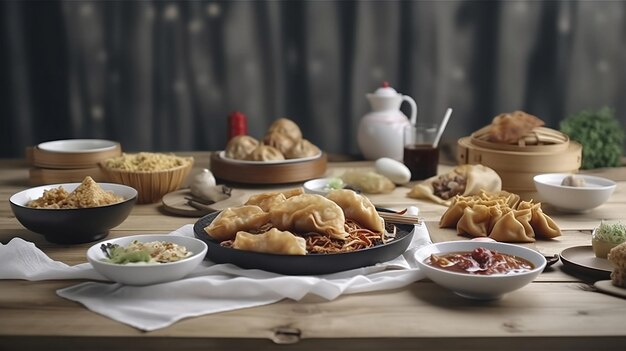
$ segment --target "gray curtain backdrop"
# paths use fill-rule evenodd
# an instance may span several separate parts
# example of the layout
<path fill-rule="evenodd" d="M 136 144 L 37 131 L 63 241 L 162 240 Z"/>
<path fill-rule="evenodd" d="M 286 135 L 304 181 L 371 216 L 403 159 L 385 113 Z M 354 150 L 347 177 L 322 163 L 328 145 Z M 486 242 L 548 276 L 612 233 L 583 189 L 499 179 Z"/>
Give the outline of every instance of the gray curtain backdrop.
<path fill-rule="evenodd" d="M 0 4 L 0 157 L 22 157 L 25 147 L 45 141 L 69 138 L 103 138 L 121 141 L 124 151 L 160 151 L 219 150 L 225 146 L 227 114 L 237 109 L 247 115 L 250 134 L 259 138 L 274 119 L 287 116 L 299 123 L 306 137 L 330 153 L 358 154 L 356 131 L 360 120 L 370 109 L 365 96 L 386 80 L 400 92 L 414 97 L 419 107 L 418 121 L 439 122 L 448 106 L 455 110 L 443 141 L 449 145 L 489 122 L 498 113 L 522 109 L 543 119 L 549 127 L 557 128 L 559 120 L 576 111 L 611 106 L 624 126 L 626 110 L 625 87 L 626 79 L 626 1 L 153 1 L 5 1 Z"/>

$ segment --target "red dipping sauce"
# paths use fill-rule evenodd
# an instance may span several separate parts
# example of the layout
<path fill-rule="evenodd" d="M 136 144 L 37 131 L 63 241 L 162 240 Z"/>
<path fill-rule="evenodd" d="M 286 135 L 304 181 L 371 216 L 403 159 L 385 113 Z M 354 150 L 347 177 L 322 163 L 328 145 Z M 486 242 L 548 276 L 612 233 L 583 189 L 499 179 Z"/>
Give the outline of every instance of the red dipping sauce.
<path fill-rule="evenodd" d="M 429 265 L 442 269 L 458 273 L 478 275 L 511 274 L 526 272 L 536 267 L 528 260 L 515 256 L 501 253 L 481 247 L 479 247 L 470 252 L 456 252 L 439 255 L 431 254 L 424 262 Z"/>

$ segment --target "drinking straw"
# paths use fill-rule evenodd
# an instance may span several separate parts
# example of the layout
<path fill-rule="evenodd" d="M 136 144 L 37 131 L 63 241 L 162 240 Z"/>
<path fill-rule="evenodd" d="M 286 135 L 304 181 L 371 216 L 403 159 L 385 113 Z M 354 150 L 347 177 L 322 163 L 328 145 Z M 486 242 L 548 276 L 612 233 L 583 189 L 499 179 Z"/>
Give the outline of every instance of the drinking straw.
<path fill-rule="evenodd" d="M 448 108 L 435 138 L 435 140 L 433 144 L 433 148 L 437 148 L 440 140 L 449 120 L 452 112 L 452 108 Z"/>

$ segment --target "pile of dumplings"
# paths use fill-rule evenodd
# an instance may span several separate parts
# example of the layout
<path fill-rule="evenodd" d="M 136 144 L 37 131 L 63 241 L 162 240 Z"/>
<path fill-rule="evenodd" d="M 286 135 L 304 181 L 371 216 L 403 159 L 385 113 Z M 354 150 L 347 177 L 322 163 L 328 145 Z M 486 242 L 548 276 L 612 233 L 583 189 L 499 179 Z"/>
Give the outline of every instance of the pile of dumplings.
<path fill-rule="evenodd" d="M 348 241 L 349 236 L 345 228 L 346 218 L 357 222 L 364 228 L 381 233 L 385 233 L 385 222 L 378 214 L 374 206 L 368 198 L 350 190 L 342 189 L 332 191 L 325 197 L 320 195 L 304 193 L 302 187 L 287 191 L 263 193 L 251 196 L 243 206 L 224 209 L 204 230 L 207 234 L 220 242 L 232 240 L 232 247 L 236 249 L 259 252 L 296 255 L 304 255 L 308 253 L 305 239 L 296 233 L 317 233 L 339 241 Z"/>
<path fill-rule="evenodd" d="M 294 122 L 286 118 L 280 118 L 272 123 L 262 141 L 260 141 L 248 135 L 240 135 L 233 138 L 227 143 L 225 150 L 225 156 L 229 158 L 240 160 L 259 161 L 273 161 L 316 156 L 321 154 L 320 149 L 315 145 L 303 137 L 302 133 L 298 125 Z"/>
<path fill-rule="evenodd" d="M 550 239 L 561 235 L 561 231 L 557 224 L 541 210 L 541 203 L 533 203 L 533 201 L 520 201 L 520 196 L 504 191 L 490 193 L 482 192 L 478 195 L 466 196 L 456 196 L 447 210 L 442 216 L 439 223 L 440 228 L 456 228 L 458 233 L 478 237 L 486 237 L 503 242 L 519 242 L 523 243 L 534 242 L 536 238 Z"/>

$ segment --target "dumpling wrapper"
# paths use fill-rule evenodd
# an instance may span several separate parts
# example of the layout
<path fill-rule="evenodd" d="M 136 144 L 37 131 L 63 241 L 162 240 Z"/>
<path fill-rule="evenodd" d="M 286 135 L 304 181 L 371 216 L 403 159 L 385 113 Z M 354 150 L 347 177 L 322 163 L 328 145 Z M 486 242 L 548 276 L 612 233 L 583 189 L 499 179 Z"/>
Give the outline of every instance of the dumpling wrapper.
<path fill-rule="evenodd" d="M 370 171 L 348 170 L 340 177 L 345 183 L 358 189 L 366 193 L 373 194 L 388 193 L 394 190 L 396 186 L 390 179 L 380 174 Z"/>
<path fill-rule="evenodd" d="M 271 209 L 270 213 L 271 223 L 277 228 L 284 231 L 289 231 L 301 233 L 316 232 L 332 238 L 343 240 L 349 235 L 345 230 L 345 216 L 343 210 L 339 205 L 323 196 L 315 194 L 303 194 L 288 198 Z"/>
<path fill-rule="evenodd" d="M 238 231 L 248 231 L 259 228 L 268 223 L 270 219 L 270 215 L 258 206 L 254 206 L 250 205 L 237 207 L 227 208 L 218 214 L 214 220 L 204 229 L 207 234 L 219 241 L 231 240 L 234 239 Z"/>
<path fill-rule="evenodd" d="M 246 156 L 245 160 L 258 161 L 270 161 L 285 160 L 284 155 L 277 149 L 273 147 L 263 144 L 259 144 L 254 150 Z"/>
<path fill-rule="evenodd" d="M 263 193 L 255 195 L 250 196 L 244 205 L 255 205 L 260 207 L 266 212 L 270 212 L 271 209 L 277 205 L 283 202 L 288 198 L 298 195 L 304 194 L 304 189 L 301 187 L 281 192 L 273 192 Z"/>
<path fill-rule="evenodd" d="M 375 207 L 367 197 L 359 194 L 352 190 L 344 189 L 337 189 L 329 192 L 326 197 L 339 205 L 342 209 L 346 218 L 354 220 L 364 227 L 373 231 L 383 233 L 385 232 L 385 223 L 383 218 L 378 213 Z"/>
<path fill-rule="evenodd" d="M 465 196 L 478 194 L 482 191 L 489 192 L 497 192 L 501 191 L 502 183 L 500 176 L 491 168 L 481 165 L 462 165 L 453 169 L 450 173 L 455 173 L 466 177 L 466 186 L 462 195 Z M 441 175 L 437 175 L 427 179 L 415 185 L 407 195 L 409 197 L 419 199 L 428 199 L 439 204 L 449 206 L 453 199 L 445 200 L 440 198 L 434 194 L 434 190 L 432 185 L 434 181 L 438 179 Z"/>
<path fill-rule="evenodd" d="M 532 234 L 527 233 L 527 228 L 516 217 L 515 211 L 510 211 L 503 215 L 495 224 L 489 236 L 492 239 L 502 242 L 521 242 L 528 243 L 536 241 L 532 235 Z"/>
<path fill-rule="evenodd" d="M 557 237 L 562 234 L 560 229 L 554 220 L 543 212 L 541 208 L 541 204 L 539 203 L 532 206 L 530 210 L 531 212 L 531 218 L 530 223 L 534 230 L 537 235 L 543 238 L 549 239 Z"/>
<path fill-rule="evenodd" d="M 237 232 L 232 247 L 236 249 L 266 253 L 293 255 L 307 255 L 305 239 L 287 231 L 281 231 L 275 228 L 273 228 L 268 231 L 260 234 L 254 234 L 242 231 Z"/>
<path fill-rule="evenodd" d="M 296 143 L 296 141 L 285 134 L 277 132 L 272 132 L 266 134 L 263 140 L 263 143 L 273 147 L 280 151 L 286 158 L 290 158 L 286 154 L 289 150 L 293 148 Z"/>
<path fill-rule="evenodd" d="M 232 138 L 227 144 L 225 150 L 225 156 L 234 159 L 243 160 L 259 145 L 259 141 L 252 137 L 247 135 L 240 135 Z"/>
<path fill-rule="evenodd" d="M 315 145 L 306 139 L 303 139 L 298 142 L 294 143 L 292 147 L 284 152 L 285 158 L 290 159 L 308 157 L 312 157 L 321 154 L 321 150 Z"/>
<path fill-rule="evenodd" d="M 281 118 L 276 120 L 272 123 L 268 129 L 267 134 L 276 133 L 284 134 L 296 142 L 302 139 L 302 133 L 298 125 L 293 121 L 289 119 L 285 118 Z"/>
<path fill-rule="evenodd" d="M 482 205 L 476 205 L 474 206 L 464 208 L 463 213 L 457 224 L 457 233 L 462 234 L 467 234 L 476 237 L 484 237 L 488 236 L 491 228 L 491 221 L 492 215 L 489 207 Z"/>
<path fill-rule="evenodd" d="M 460 197 L 456 197 L 452 199 L 452 203 L 440 219 L 439 224 L 440 228 L 455 228 L 458 222 L 463 215 L 465 208 L 473 206 L 473 201 Z"/>

